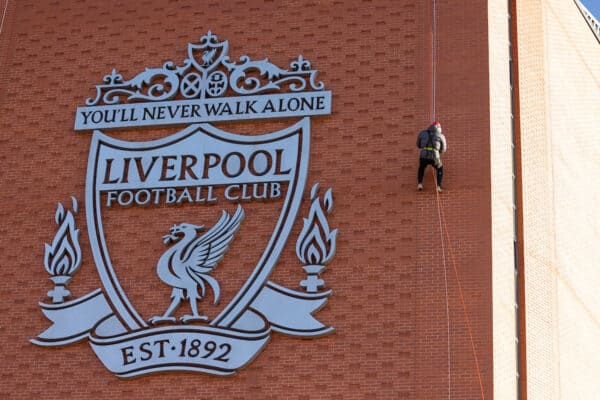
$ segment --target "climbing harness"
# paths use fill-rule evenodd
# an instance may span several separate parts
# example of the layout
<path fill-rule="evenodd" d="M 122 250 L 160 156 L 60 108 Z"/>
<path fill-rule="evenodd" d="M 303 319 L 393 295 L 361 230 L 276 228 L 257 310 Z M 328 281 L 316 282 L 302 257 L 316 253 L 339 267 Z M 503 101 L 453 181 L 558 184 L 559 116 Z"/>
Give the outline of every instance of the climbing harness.
<path fill-rule="evenodd" d="M 431 131 L 428 131 L 428 139 L 425 147 L 424 148 L 425 150 L 430 151 L 435 151 L 436 149 L 437 148 L 433 147 L 433 135 Z"/>

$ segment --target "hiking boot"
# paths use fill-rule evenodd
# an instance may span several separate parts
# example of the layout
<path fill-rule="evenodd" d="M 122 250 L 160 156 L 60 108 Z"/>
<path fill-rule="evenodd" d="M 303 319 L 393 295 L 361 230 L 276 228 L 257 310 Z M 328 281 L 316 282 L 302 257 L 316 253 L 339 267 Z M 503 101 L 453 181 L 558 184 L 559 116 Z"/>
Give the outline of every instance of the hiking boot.
<path fill-rule="evenodd" d="M 441 193 L 443 192 L 443 188 L 441 186 L 437 186 L 437 190 L 440 194 Z"/>
<path fill-rule="evenodd" d="M 423 189 L 423 185 L 420 183 L 418 183 L 417 188 L 418 191 L 421 191 Z"/>

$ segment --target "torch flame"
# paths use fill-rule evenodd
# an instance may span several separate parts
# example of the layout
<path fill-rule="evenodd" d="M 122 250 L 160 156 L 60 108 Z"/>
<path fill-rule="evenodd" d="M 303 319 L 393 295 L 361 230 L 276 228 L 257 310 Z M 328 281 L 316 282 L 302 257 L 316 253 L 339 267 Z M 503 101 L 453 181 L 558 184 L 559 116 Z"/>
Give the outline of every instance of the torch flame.
<path fill-rule="evenodd" d="M 63 206 L 59 203 L 55 217 L 59 228 L 53 240 L 52 245 L 45 244 L 45 249 L 44 266 L 48 273 L 53 276 L 71 276 L 79 267 L 81 263 L 81 251 L 78 240 L 79 230 L 75 228 L 74 218 L 70 211 L 65 211 Z M 78 209 L 74 201 L 74 210 Z"/>
<path fill-rule="evenodd" d="M 318 183 L 311 190 L 312 202 L 308 218 L 304 218 L 304 225 L 296 244 L 296 253 L 301 262 L 305 264 L 320 265 L 325 265 L 333 258 L 336 248 L 337 229 L 331 231 L 328 224 L 327 219 L 320 200 L 316 195 L 318 190 Z M 328 214 L 331 212 L 333 204 L 330 188 L 325 195 L 325 206 Z"/>

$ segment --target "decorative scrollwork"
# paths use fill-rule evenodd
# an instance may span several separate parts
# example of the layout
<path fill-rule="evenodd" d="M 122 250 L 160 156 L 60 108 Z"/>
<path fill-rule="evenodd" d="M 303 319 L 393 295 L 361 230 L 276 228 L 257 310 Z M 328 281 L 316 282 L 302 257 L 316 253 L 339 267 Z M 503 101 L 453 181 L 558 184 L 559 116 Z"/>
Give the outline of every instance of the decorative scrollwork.
<path fill-rule="evenodd" d="M 311 63 L 300 55 L 297 60 L 291 62 L 288 70 L 280 68 L 266 59 L 253 62 L 248 56 L 241 56 L 238 63 L 229 61 L 227 41 L 218 42 L 218 37 L 210 32 L 202 36 L 197 44 L 188 44 L 188 56 L 181 66 L 177 66 L 171 61 L 166 62 L 162 68 L 148 68 L 130 80 L 124 80 L 123 76 L 114 70 L 103 78 L 104 84 L 96 85 L 96 97 L 85 100 L 88 106 L 104 105 L 141 101 L 164 101 L 179 97 L 188 99 L 212 97 L 224 96 L 229 88 L 237 95 L 248 95 L 287 91 L 294 92 L 309 90 L 324 90 L 324 84 L 316 80 L 318 71 L 311 69 Z"/>
<path fill-rule="evenodd" d="M 179 79 L 176 68 L 174 70 L 171 63 L 165 63 L 164 68 L 152 69 L 147 69 L 132 79 L 127 81 L 123 81 L 122 75 L 117 73 L 113 68 L 111 74 L 104 77 L 105 85 L 97 85 L 95 98 L 86 100 L 87 106 L 97 105 L 101 102 L 105 104 L 115 104 L 120 103 L 121 98 L 125 97 L 127 101 L 137 101 L 141 100 L 152 101 L 161 101 L 173 98 L 177 93 L 179 86 Z"/>
<path fill-rule="evenodd" d="M 276 79 L 286 72 L 286 71 L 269 62 L 268 59 L 257 61 L 253 61 L 247 56 L 242 56 L 240 59 L 241 64 L 237 64 L 233 62 L 228 62 L 224 64 L 231 72 L 229 79 L 230 85 L 235 92 L 244 95 L 248 95 L 263 92 L 269 90 L 280 89 Z M 252 74 L 256 75 L 258 72 L 258 76 L 252 76 Z"/>
<path fill-rule="evenodd" d="M 304 59 L 302 55 L 299 55 L 298 60 L 294 61 L 290 63 L 291 71 L 310 71 L 311 64 L 310 61 Z"/>

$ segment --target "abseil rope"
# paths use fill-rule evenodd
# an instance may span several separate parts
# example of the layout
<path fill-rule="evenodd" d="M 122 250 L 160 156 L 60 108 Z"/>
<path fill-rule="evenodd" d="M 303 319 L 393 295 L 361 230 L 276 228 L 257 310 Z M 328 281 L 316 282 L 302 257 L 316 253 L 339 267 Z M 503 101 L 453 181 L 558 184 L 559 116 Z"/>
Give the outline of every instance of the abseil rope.
<path fill-rule="evenodd" d="M 438 214 L 440 234 L 440 239 L 442 246 L 442 257 L 444 268 L 445 301 L 445 308 L 447 328 L 447 398 L 450 400 L 451 396 L 451 346 L 449 303 L 448 285 L 446 259 L 445 256 L 444 242 L 439 204 L 439 195 L 438 198 Z M 432 0 L 432 42 L 431 46 L 432 50 L 432 101 L 431 120 L 434 121 L 436 117 L 436 42 L 437 44 L 436 37 L 436 0 Z"/>
<path fill-rule="evenodd" d="M 467 310 L 465 299 L 457 269 L 452 244 L 449 235 L 445 215 L 442 208 L 440 198 L 440 194 L 436 190 L 436 196 L 440 229 L 443 224 L 446 241 L 447 240 L 455 278 L 459 292 L 462 308 L 466 323 L 472 351 L 476 368 L 481 396 L 482 399 L 485 400 L 485 396 L 483 386 L 481 372 L 474 341 L 470 319 Z M 442 236 L 442 251 L 445 253 L 444 239 Z M 444 264 L 444 268 L 446 271 L 445 260 L 445 254 L 443 255 Z"/>
<path fill-rule="evenodd" d="M 444 269 L 445 298 L 446 315 L 447 327 L 447 373 L 448 399 L 452 398 L 451 397 L 451 358 L 450 337 L 451 339 L 450 330 L 449 298 L 448 285 L 447 272 L 445 247 L 443 234 L 442 223 L 441 211 L 439 199 L 439 193 L 436 189 L 437 199 L 438 217 L 440 236 L 440 240 L 442 251 L 442 258 Z M 434 171 L 432 168 L 432 173 Z M 435 174 L 434 177 L 435 180 Z"/>
<path fill-rule="evenodd" d="M 445 298 L 447 329 L 447 397 L 450 400 L 451 396 L 451 356 L 450 331 L 449 297 L 444 232 L 448 243 L 453 269 L 459 292 L 463 312 L 467 325 L 468 333 L 477 373 L 481 397 L 484 400 L 485 398 L 480 368 L 475 346 L 470 319 L 467 311 L 465 299 L 459 277 L 451 241 L 449 235 L 445 217 L 440 199 L 440 194 L 436 189 L 436 199 L 438 211 L 438 218 L 440 233 L 440 239 L 442 251 L 442 258 L 444 270 Z M 437 42 L 436 38 L 437 30 L 437 20 L 436 0 L 432 0 L 432 101 L 431 120 L 436 121 L 436 84 L 437 54 L 436 50 Z M 437 187 L 437 179 L 432 168 L 433 179 Z"/>

